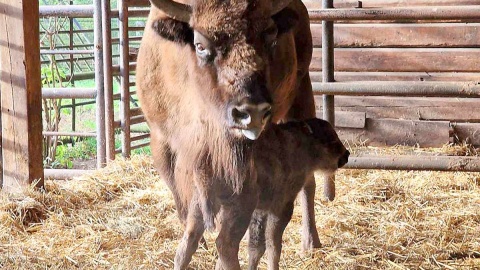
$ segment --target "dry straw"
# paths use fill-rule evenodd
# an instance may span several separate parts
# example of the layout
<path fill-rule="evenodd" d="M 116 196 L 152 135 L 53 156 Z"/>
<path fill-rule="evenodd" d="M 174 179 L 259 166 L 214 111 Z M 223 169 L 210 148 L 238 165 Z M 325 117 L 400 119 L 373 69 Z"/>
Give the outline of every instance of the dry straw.
<path fill-rule="evenodd" d="M 283 269 L 480 269 L 480 174 L 467 173 L 410 172 L 363 170 L 341 170 L 337 177 L 337 199 L 333 202 L 326 202 L 322 197 L 321 186 L 317 189 L 316 211 L 317 225 L 323 247 L 309 254 L 301 254 L 300 249 L 300 214 L 297 206 L 294 216 L 285 233 L 281 265 Z M 171 269 L 176 246 L 182 231 L 176 216 L 172 198 L 169 191 L 153 170 L 150 158 L 136 155 L 131 161 L 118 160 L 104 169 L 72 181 L 47 181 L 45 194 L 30 189 L 18 195 L 1 195 L 0 200 L 0 268 L 7 269 Z M 423 153 L 438 154 L 477 154 L 468 146 L 459 147 L 447 146 L 441 149 L 422 150 L 418 148 L 379 148 L 357 147 L 356 153 L 366 152 L 381 154 Z M 208 249 L 199 248 L 191 264 L 191 269 L 213 269 L 216 256 L 214 241 L 215 235 L 207 232 L 206 237 Z M 247 255 L 244 241 L 241 248 L 241 262 L 245 269 Z M 266 269 L 263 262 L 260 269 Z"/>

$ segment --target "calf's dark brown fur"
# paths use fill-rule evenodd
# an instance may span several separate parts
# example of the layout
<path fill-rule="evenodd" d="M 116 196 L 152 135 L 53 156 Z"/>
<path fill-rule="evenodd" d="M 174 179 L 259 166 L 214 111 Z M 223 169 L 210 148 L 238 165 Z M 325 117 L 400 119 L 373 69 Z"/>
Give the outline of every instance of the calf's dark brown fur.
<path fill-rule="evenodd" d="M 255 164 L 258 178 L 257 182 L 260 190 L 258 203 L 249 225 L 249 269 L 256 269 L 263 254 L 267 251 L 268 261 L 268 269 L 279 269 L 279 263 L 282 244 L 282 235 L 292 216 L 294 205 L 294 201 L 308 178 L 313 176 L 314 171 L 320 171 L 329 176 L 348 162 L 349 153 L 340 140 L 332 126 L 326 121 L 319 119 L 312 119 L 301 122 L 290 122 L 280 125 L 274 125 L 266 131 L 254 148 Z"/>

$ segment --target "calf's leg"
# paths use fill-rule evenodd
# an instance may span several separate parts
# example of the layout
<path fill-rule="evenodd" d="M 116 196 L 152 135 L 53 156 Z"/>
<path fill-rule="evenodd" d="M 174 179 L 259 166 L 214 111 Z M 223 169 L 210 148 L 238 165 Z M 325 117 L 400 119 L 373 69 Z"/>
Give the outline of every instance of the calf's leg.
<path fill-rule="evenodd" d="M 314 248 L 320 248 L 321 245 L 316 227 L 314 208 L 314 203 L 315 191 L 316 185 L 313 173 L 312 175 L 307 177 L 306 182 L 299 195 L 302 209 L 302 248 L 305 252 Z"/>
<path fill-rule="evenodd" d="M 315 223 L 314 203 L 315 191 L 315 180 L 313 174 L 306 179 L 306 183 L 300 193 L 300 199 L 302 207 L 302 247 L 304 251 L 321 247 Z M 306 73 L 300 81 L 298 85 L 298 92 L 296 97 L 288 114 L 288 119 L 304 120 L 316 117 L 315 104 L 312 88 L 311 81 L 306 68 Z M 311 44 L 311 40 L 305 39 L 309 36 L 302 36 L 302 38 L 296 41 L 301 44 L 306 42 Z M 303 52 L 303 57 L 311 57 L 311 52 L 307 52 Z M 335 192 L 333 188 L 333 194 Z"/>
<path fill-rule="evenodd" d="M 248 242 L 249 260 L 249 268 L 247 269 L 253 270 L 257 269 L 259 263 L 261 258 L 265 252 L 266 248 L 265 231 L 267 223 L 267 217 L 266 213 L 262 212 L 263 211 L 256 210 L 253 215 L 249 227 L 249 238 Z"/>
<path fill-rule="evenodd" d="M 268 260 L 268 270 L 279 270 L 279 265 L 282 247 L 282 239 L 284 231 L 286 227 L 290 221 L 293 213 L 294 205 L 294 201 L 287 203 L 283 210 L 279 215 L 269 214 L 267 227 L 266 234 L 267 250 Z"/>

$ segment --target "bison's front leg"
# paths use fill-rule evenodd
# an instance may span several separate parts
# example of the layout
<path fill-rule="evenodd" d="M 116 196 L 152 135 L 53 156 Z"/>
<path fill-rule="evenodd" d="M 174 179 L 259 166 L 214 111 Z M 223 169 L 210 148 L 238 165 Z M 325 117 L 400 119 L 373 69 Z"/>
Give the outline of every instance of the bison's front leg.
<path fill-rule="evenodd" d="M 241 270 L 240 266 L 238 256 L 240 242 L 246 232 L 250 222 L 251 217 L 257 203 L 258 195 L 254 187 L 244 187 L 241 194 L 234 196 L 222 201 L 221 211 L 219 215 L 220 227 L 219 235 L 216 240 L 216 244 L 219 256 L 216 266 L 216 270 Z"/>
<path fill-rule="evenodd" d="M 191 260 L 193 254 L 196 250 L 198 248 L 198 244 L 202 236 L 205 229 L 204 227 L 202 213 L 198 203 L 198 199 L 193 199 L 190 205 L 186 222 L 186 227 L 181 241 L 177 249 L 175 258 L 174 263 L 174 270 L 181 270 L 186 269 Z"/>
<path fill-rule="evenodd" d="M 309 175 L 311 176 L 307 176 L 306 182 L 300 193 L 300 198 L 302 210 L 302 247 L 305 252 L 314 248 L 320 248 L 321 245 L 316 227 L 314 207 L 314 201 L 316 185 L 314 175 Z"/>

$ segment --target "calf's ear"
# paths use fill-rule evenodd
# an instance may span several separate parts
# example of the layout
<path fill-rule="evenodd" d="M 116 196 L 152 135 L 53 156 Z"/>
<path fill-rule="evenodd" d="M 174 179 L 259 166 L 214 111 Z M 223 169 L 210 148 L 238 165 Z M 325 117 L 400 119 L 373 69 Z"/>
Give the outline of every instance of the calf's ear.
<path fill-rule="evenodd" d="M 288 32 L 296 26 L 298 22 L 299 18 L 297 13 L 293 10 L 289 8 L 286 8 L 272 16 L 272 18 L 277 26 L 278 32 L 277 36 Z"/>
<path fill-rule="evenodd" d="M 191 27 L 187 23 L 168 18 L 164 18 L 166 19 L 162 19 L 155 21 L 152 25 L 152 27 L 159 36 L 166 39 L 180 44 L 187 45 L 193 45 L 193 31 Z"/>

